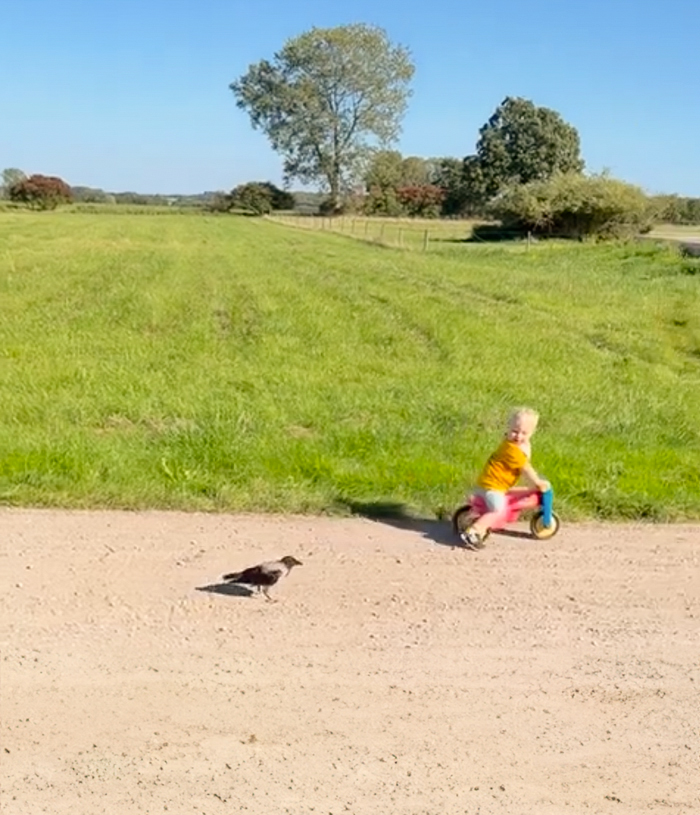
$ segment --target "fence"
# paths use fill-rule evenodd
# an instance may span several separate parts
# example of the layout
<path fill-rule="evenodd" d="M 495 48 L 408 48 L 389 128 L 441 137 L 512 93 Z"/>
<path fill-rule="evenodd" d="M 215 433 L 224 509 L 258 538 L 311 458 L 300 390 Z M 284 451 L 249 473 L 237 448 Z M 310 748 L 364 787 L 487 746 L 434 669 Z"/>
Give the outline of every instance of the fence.
<path fill-rule="evenodd" d="M 319 231 L 326 231 L 385 246 L 415 251 L 428 251 L 433 244 L 440 242 L 462 242 L 470 237 L 475 222 L 466 220 L 436 221 L 421 219 L 406 219 L 352 216 L 336 216 L 332 217 L 283 214 L 268 216 L 269 220 L 298 228 Z"/>

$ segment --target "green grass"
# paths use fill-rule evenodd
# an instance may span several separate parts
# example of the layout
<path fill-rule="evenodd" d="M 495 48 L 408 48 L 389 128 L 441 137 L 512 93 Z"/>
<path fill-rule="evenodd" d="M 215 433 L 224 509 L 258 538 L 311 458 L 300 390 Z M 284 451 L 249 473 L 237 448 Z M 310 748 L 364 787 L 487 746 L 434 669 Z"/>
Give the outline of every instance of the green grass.
<path fill-rule="evenodd" d="M 397 503 L 426 514 L 452 508 L 500 436 L 502 420 L 512 406 L 525 402 L 539 408 L 543 421 L 534 441 L 534 464 L 555 484 L 557 506 L 565 517 L 676 519 L 700 517 L 700 279 L 689 260 L 653 245 L 597 246 L 554 244 L 487 246 L 443 242 L 426 254 L 378 247 L 335 234 L 305 231 L 251 218 L 0 212 L 0 500 L 6 504 L 81 507 L 162 507 L 209 510 L 335 511 Z"/>

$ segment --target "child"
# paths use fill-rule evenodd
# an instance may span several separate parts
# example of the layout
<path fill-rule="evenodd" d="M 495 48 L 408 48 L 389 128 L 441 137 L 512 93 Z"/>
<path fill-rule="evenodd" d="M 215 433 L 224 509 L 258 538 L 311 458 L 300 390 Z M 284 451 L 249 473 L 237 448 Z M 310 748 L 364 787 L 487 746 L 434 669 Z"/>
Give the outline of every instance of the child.
<path fill-rule="evenodd" d="M 464 533 L 465 543 L 474 548 L 483 548 L 484 544 L 483 539 L 490 527 L 499 525 L 502 516 L 506 509 L 506 493 L 516 485 L 522 474 L 538 489 L 543 491 L 549 488 L 549 484 L 539 476 L 530 463 L 531 448 L 530 440 L 536 429 L 539 417 L 535 411 L 529 408 L 518 408 L 511 414 L 504 439 L 497 449 L 489 458 L 477 481 L 475 494 L 479 494 L 484 498 L 488 511 L 474 522 Z"/>

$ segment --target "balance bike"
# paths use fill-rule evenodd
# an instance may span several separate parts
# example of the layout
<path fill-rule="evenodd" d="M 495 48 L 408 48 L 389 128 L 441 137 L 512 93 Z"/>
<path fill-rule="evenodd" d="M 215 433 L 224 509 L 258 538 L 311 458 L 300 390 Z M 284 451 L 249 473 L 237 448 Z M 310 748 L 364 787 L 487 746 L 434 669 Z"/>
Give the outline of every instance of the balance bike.
<path fill-rule="evenodd" d="M 560 519 L 553 510 L 553 492 L 551 488 L 545 491 L 541 491 L 535 488 L 529 489 L 520 489 L 506 493 L 506 508 L 501 522 L 495 527 L 490 528 L 483 536 L 484 541 L 489 534 L 517 521 L 522 512 L 533 512 L 529 524 L 530 533 L 535 539 L 544 540 L 551 538 L 559 531 Z M 452 516 L 452 526 L 457 536 L 463 541 L 466 530 L 480 517 L 488 512 L 484 498 L 480 494 L 470 496 L 466 503 L 458 508 Z"/>

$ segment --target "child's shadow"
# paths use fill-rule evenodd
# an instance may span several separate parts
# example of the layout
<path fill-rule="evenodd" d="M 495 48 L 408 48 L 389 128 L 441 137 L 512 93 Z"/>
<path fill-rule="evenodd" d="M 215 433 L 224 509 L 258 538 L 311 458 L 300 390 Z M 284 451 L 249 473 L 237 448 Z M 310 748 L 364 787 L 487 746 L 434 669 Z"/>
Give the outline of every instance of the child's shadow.
<path fill-rule="evenodd" d="M 360 502 L 347 499 L 338 499 L 337 503 L 341 505 L 354 515 L 362 517 L 400 529 L 419 533 L 425 538 L 437 544 L 457 548 L 465 548 L 452 529 L 450 518 L 440 512 L 440 519 L 432 519 L 417 517 L 409 512 L 404 504 L 396 502 Z"/>
<path fill-rule="evenodd" d="M 439 517 L 435 519 L 417 517 L 409 512 L 404 504 L 396 502 L 359 502 L 345 499 L 337 501 L 348 509 L 352 514 L 401 529 L 420 533 L 424 538 L 437 544 L 454 548 L 466 548 L 452 528 L 451 516 L 444 509 L 438 512 Z M 520 539 L 531 539 L 531 535 L 524 531 L 513 529 L 503 529 L 491 534 Z"/>

